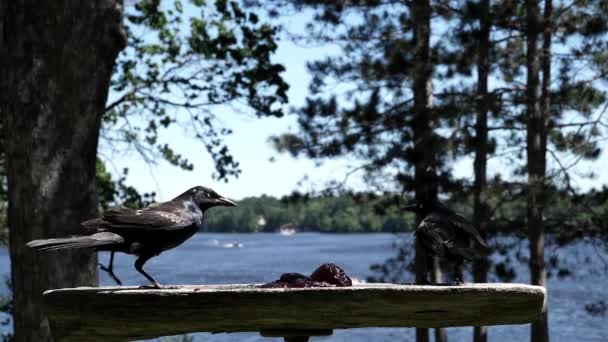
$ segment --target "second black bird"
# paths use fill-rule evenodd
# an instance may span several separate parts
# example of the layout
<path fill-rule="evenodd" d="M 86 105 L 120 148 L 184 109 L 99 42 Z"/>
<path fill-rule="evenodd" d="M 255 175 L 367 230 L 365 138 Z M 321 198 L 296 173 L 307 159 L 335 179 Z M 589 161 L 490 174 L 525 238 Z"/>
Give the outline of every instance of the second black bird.
<path fill-rule="evenodd" d="M 463 217 L 436 201 L 425 201 L 408 205 L 403 209 L 412 211 L 419 215 L 421 221 L 416 230 L 416 234 L 420 240 L 428 256 L 444 258 L 455 262 L 455 280 L 457 284 L 462 282 L 461 266 L 465 260 L 472 260 L 480 257 L 488 252 L 489 248 L 487 244 L 473 225 Z"/>
<path fill-rule="evenodd" d="M 188 190 L 170 201 L 151 205 L 142 209 L 115 208 L 107 210 L 102 217 L 80 223 L 91 233 L 87 235 L 63 238 L 35 240 L 28 243 L 29 247 L 39 250 L 46 251 L 80 248 L 93 248 L 99 251 L 111 251 L 108 268 L 102 265 L 101 269 L 105 271 L 120 285 L 120 281 L 113 272 L 113 261 L 115 252 L 120 252 L 137 255 L 134 267 L 142 274 L 157 288 L 161 287 L 157 281 L 143 270 L 144 264 L 151 258 L 158 255 L 164 251 L 177 247 L 193 235 L 201 228 L 204 212 L 208 209 L 215 206 L 237 206 L 234 202 L 219 195 L 211 189 L 199 186 Z"/>

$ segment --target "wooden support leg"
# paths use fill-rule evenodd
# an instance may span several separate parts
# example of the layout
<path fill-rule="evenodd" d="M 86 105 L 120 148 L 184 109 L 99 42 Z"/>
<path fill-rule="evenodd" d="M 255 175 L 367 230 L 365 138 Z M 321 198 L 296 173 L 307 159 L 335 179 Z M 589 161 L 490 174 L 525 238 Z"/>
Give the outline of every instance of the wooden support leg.
<path fill-rule="evenodd" d="M 309 340 L 309 336 L 285 336 L 284 339 L 285 342 L 308 342 Z"/>
<path fill-rule="evenodd" d="M 269 330 L 264 330 L 260 331 L 260 335 L 264 337 L 283 337 L 285 342 L 308 342 L 311 336 L 329 336 L 333 334 L 333 330 L 329 329 L 317 330 L 294 330 L 274 329 Z"/>

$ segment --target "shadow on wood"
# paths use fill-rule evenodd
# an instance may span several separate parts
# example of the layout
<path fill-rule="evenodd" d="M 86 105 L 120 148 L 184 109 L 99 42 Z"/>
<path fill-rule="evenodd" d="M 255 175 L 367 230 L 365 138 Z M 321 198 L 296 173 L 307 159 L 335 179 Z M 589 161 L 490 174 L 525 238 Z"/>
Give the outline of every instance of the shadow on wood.
<path fill-rule="evenodd" d="M 149 338 L 194 332 L 237 332 L 275 330 L 321 330 L 372 327 L 442 327 L 517 324 L 530 323 L 538 317 L 545 297 L 545 288 L 518 284 L 467 284 L 460 286 L 426 286 L 383 284 L 363 284 L 351 287 L 329 288 L 262 289 L 250 285 L 213 285 L 187 286 L 177 289 L 140 289 L 132 287 L 71 288 L 46 291 L 44 296 L 52 332 L 57 341 L 108 341 Z"/>

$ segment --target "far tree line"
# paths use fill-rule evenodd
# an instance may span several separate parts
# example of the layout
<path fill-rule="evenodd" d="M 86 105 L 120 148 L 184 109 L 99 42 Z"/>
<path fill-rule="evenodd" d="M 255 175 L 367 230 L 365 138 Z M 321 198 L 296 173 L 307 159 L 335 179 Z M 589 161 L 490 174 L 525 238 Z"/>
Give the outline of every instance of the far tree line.
<path fill-rule="evenodd" d="M 283 228 L 292 228 L 299 232 L 348 233 L 392 233 L 413 232 L 416 226 L 416 221 L 412 214 L 400 209 L 405 204 L 411 202 L 413 198 L 390 193 L 380 194 L 369 192 L 344 192 L 338 193 L 302 194 L 297 192 L 281 197 L 267 196 L 247 197 L 238 201 L 238 208 L 216 208 L 205 217 L 204 232 L 241 233 L 276 232 Z M 608 188 L 592 189 L 585 193 L 574 195 L 567 191 L 552 187 L 549 191 L 558 199 L 547 211 L 546 230 L 560 244 L 567 244 L 582 237 L 595 237 L 600 240 L 608 239 Z M 126 184 L 127 169 L 118 179 L 113 179 L 103 163 L 98 159 L 96 176 L 100 213 L 109 207 L 123 206 L 133 208 L 140 208 L 155 202 L 155 193 L 143 193 Z M 525 194 L 520 193 L 499 207 L 489 216 L 486 231 L 488 237 L 504 234 L 519 234 L 526 225 L 526 209 Z M 470 219 L 474 213 L 471 194 L 464 191 L 441 200 L 447 205 Z M 488 203 L 498 203 L 504 200 L 498 193 L 489 193 L 487 199 Z M 4 225 L 0 225 L 0 236 L 6 237 L 9 229 Z M 0 215 L 5 215 L 4 210 L 0 209 Z M 6 239 L 0 240 L 5 243 Z"/>
<path fill-rule="evenodd" d="M 413 232 L 416 226 L 415 217 L 409 213 L 399 209 L 400 205 L 407 203 L 410 198 L 401 198 L 393 194 L 379 195 L 371 193 L 347 193 L 338 195 L 306 197 L 297 194 L 280 198 L 270 196 L 248 197 L 238 201 L 238 207 L 228 209 L 216 208 L 205 217 L 204 232 L 241 233 L 276 232 L 283 227 L 293 228 L 300 232 L 345 233 L 376 233 L 381 232 L 392 233 Z M 608 224 L 603 220 L 598 220 L 598 213 L 602 217 L 608 217 L 608 188 L 588 192 L 575 199 L 568 193 L 561 193 L 562 199 L 553 206 L 547 209 L 547 233 L 552 235 L 559 244 L 567 244 L 583 236 L 604 237 L 608 235 Z M 503 207 L 489 219 L 487 227 L 488 236 L 518 234 L 525 225 L 525 201 L 523 197 Z M 473 212 L 473 207 L 461 203 L 470 203 L 472 199 L 448 198 L 443 202 L 471 219 Z M 571 203 L 576 200 L 585 203 L 590 207 L 572 211 Z M 494 202 L 499 199 L 491 197 L 487 199 Z"/>

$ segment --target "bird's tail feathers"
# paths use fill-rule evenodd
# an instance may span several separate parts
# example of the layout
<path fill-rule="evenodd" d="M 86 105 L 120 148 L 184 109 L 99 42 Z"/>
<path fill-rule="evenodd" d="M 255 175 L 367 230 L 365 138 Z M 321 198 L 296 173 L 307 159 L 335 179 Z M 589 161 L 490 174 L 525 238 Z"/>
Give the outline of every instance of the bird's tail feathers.
<path fill-rule="evenodd" d="M 94 248 L 124 242 L 124 239 L 119 235 L 109 232 L 102 232 L 86 236 L 77 236 L 66 238 L 43 239 L 30 241 L 26 245 L 31 248 L 43 251 L 51 251 L 65 249 Z"/>
<path fill-rule="evenodd" d="M 489 252 L 490 250 L 490 248 L 487 243 L 480 235 L 476 235 L 475 238 L 475 240 L 480 247 L 482 248 L 479 248 L 485 251 L 483 252 Z"/>
<path fill-rule="evenodd" d="M 479 243 L 477 247 L 476 248 L 479 254 L 480 252 L 484 257 L 492 252 L 492 250 L 485 242 L 483 243 Z"/>

